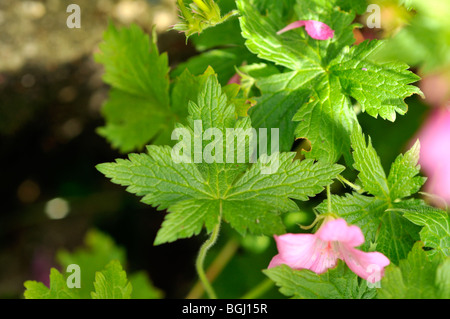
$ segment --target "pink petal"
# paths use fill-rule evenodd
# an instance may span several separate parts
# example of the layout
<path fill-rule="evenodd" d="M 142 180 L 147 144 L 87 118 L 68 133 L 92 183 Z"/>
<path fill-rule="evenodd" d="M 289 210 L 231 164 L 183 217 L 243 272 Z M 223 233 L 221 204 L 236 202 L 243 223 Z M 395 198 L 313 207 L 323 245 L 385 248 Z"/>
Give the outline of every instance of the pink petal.
<path fill-rule="evenodd" d="M 281 34 L 287 31 L 304 26 L 307 33 L 313 38 L 319 40 L 326 40 L 332 38 L 334 35 L 334 31 L 326 24 L 319 21 L 311 20 L 300 20 L 290 24 L 281 30 L 276 33 Z"/>
<path fill-rule="evenodd" d="M 426 97 L 426 102 L 430 105 L 436 107 L 440 107 L 450 102 L 450 75 L 445 73 L 445 72 L 439 72 L 423 76 L 419 84 L 420 88 Z"/>
<path fill-rule="evenodd" d="M 421 145 L 420 157 L 419 161 L 425 173 L 429 178 L 425 187 L 427 191 L 441 197 L 448 202 L 450 202 L 450 165 L 448 165 L 450 156 L 450 108 L 443 108 L 434 110 L 423 126 L 418 135 Z"/>
<path fill-rule="evenodd" d="M 348 226 L 344 219 L 340 218 L 341 219 L 332 220 L 326 223 L 317 231 L 316 235 L 319 239 L 323 241 L 338 242 L 342 243 L 350 247 L 356 247 L 364 243 L 365 240 L 360 228 L 354 225 Z"/>
<path fill-rule="evenodd" d="M 286 234 L 279 236 L 274 236 L 280 257 L 293 269 L 301 257 L 307 255 L 311 255 L 315 245 L 316 239 L 315 235 L 311 234 Z"/>
<path fill-rule="evenodd" d="M 420 162 L 424 169 L 432 171 L 435 169 L 437 162 L 439 163 L 443 161 L 448 162 L 447 160 L 450 156 L 450 108 L 432 110 L 433 111 L 423 126 L 422 130 L 419 133 L 419 138 L 421 146 Z"/>
<path fill-rule="evenodd" d="M 339 252 L 336 248 L 335 245 L 329 242 L 325 242 L 318 239 L 316 242 L 316 247 L 313 255 L 306 259 L 303 264 L 303 268 L 313 271 L 318 274 L 324 273 L 327 269 L 335 267 L 337 263 L 339 256 Z"/>
<path fill-rule="evenodd" d="M 274 256 L 269 264 L 268 269 L 278 266 L 282 264 L 287 264 L 281 257 L 279 254 Z"/>
<path fill-rule="evenodd" d="M 432 194 L 437 195 L 440 199 L 436 198 L 431 200 L 437 205 L 443 205 L 443 201 L 450 203 L 450 169 L 447 164 L 445 168 L 441 172 L 437 171 L 432 174 L 427 177 L 429 177 L 428 181 L 425 186 L 425 191 Z"/>
<path fill-rule="evenodd" d="M 359 276 L 364 279 L 372 283 L 379 281 L 384 275 L 384 268 L 390 264 L 389 258 L 378 252 L 365 252 L 358 250 L 354 248 L 342 246 L 341 251 L 344 260 L 350 269 Z"/>
<path fill-rule="evenodd" d="M 277 34 L 279 35 L 290 30 L 301 27 L 305 25 L 305 20 L 298 20 L 300 21 L 296 21 L 288 25 L 284 28 L 278 31 Z"/>
<path fill-rule="evenodd" d="M 338 252 L 330 243 L 321 241 L 311 234 L 286 234 L 279 236 L 275 236 L 279 253 L 272 260 L 269 265 L 269 268 L 277 266 L 281 264 L 285 264 L 294 269 L 308 269 L 318 273 L 322 273 L 336 265 L 338 256 Z"/>
<path fill-rule="evenodd" d="M 326 40 L 333 37 L 334 35 L 334 30 L 333 30 L 327 25 L 319 21 L 309 20 L 308 19 L 305 23 L 305 29 L 310 36 L 315 39 L 320 40 Z"/>

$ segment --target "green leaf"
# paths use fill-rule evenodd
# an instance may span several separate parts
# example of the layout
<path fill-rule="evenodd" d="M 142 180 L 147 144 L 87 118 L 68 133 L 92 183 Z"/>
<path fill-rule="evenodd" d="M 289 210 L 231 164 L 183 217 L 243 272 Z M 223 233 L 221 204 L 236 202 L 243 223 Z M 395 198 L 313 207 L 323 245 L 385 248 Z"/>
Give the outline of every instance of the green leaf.
<path fill-rule="evenodd" d="M 360 104 L 363 111 L 374 117 L 380 116 L 393 122 L 396 118 L 396 112 L 402 115 L 406 113 L 407 106 L 403 99 L 414 94 L 424 95 L 418 87 L 409 85 L 411 83 L 416 82 L 421 78 L 408 70 L 408 65 L 398 62 L 386 63 L 378 64 L 371 61 L 368 57 L 384 43 L 381 41 L 373 40 L 364 42 L 351 48 L 350 52 L 332 62 L 330 66 L 330 72 L 339 78 L 341 84 L 345 92 L 356 99 Z"/>
<path fill-rule="evenodd" d="M 337 4 L 344 10 L 347 11 L 354 10 L 359 14 L 361 14 L 365 12 L 367 8 L 368 3 L 364 0 L 337 0 Z"/>
<path fill-rule="evenodd" d="M 276 74 L 280 73 L 277 67 L 272 64 L 260 63 L 252 63 L 254 64 L 244 65 L 238 68 L 237 72 L 240 77 L 240 86 L 243 92 L 244 97 L 248 98 L 253 95 L 258 95 L 258 93 L 251 89 L 255 89 L 256 82 L 264 79 Z M 261 89 L 260 84 L 256 85 Z"/>
<path fill-rule="evenodd" d="M 390 190 L 390 196 L 393 201 L 410 196 L 418 192 L 426 181 L 426 177 L 417 176 L 420 171 L 420 166 L 418 162 L 420 154 L 420 144 L 418 140 L 412 148 L 403 155 L 399 155 L 394 162 L 391 167 L 388 179 L 388 182 Z"/>
<path fill-rule="evenodd" d="M 131 283 L 128 282 L 125 271 L 122 270 L 122 266 L 118 260 L 114 260 L 109 263 L 106 266 L 102 271 L 96 272 L 94 286 L 95 291 L 91 292 L 92 299 L 129 299 L 131 296 L 132 288 Z M 24 283 L 26 290 L 24 294 L 26 299 L 78 299 L 82 297 L 79 294 L 80 290 L 77 288 L 69 288 L 67 285 L 66 278 L 57 270 L 52 267 L 50 275 L 50 288 L 47 288 L 43 283 L 34 281 L 28 281 Z"/>
<path fill-rule="evenodd" d="M 376 294 L 376 290 L 368 287 L 367 282 L 359 280 L 358 276 L 351 271 L 341 260 L 336 267 L 327 271 L 326 273 L 319 275 L 309 270 L 295 270 L 286 265 L 282 265 L 262 271 L 280 287 L 280 292 L 285 295 L 297 299 L 370 299 L 374 298 Z"/>
<path fill-rule="evenodd" d="M 97 230 L 92 229 L 86 235 L 84 241 L 84 247 L 79 248 L 72 252 L 65 250 L 58 251 L 57 256 L 57 260 L 64 270 L 71 264 L 75 264 L 79 266 L 81 271 L 81 288 L 78 289 L 79 291 L 80 298 L 90 298 L 90 294 L 94 289 L 93 283 L 95 279 L 95 273 L 103 268 L 112 260 L 117 260 L 125 264 L 125 252 L 123 248 L 117 247 L 111 237 Z"/>
<path fill-rule="evenodd" d="M 131 299 L 132 287 L 130 282 L 128 282 L 126 274 L 123 270 L 121 265 L 119 261 L 113 260 L 107 265 L 106 265 L 105 269 L 95 274 L 95 280 L 94 285 L 95 291 L 91 293 L 93 299 Z"/>
<path fill-rule="evenodd" d="M 421 169 L 418 163 L 420 152 L 420 143 L 417 141 L 411 149 L 404 154 L 400 154 L 392 164 L 389 175 L 387 178 L 377 153 L 372 145 L 370 137 L 367 145 L 363 133 L 358 125 L 353 131 L 351 138 L 354 151 L 353 156 L 355 161 L 354 166 L 359 172 L 358 177 L 366 191 L 375 196 L 381 198 L 394 202 L 413 195 L 419 191 L 427 179 L 418 175 Z"/>
<path fill-rule="evenodd" d="M 196 103 L 191 102 L 189 108 L 188 126 L 178 126 L 188 134 L 179 143 L 185 153 L 184 161 L 173 160 L 171 147 L 147 146 L 148 154 L 130 154 L 128 160 L 119 159 L 114 163 L 101 164 L 96 167 L 114 182 L 127 187 L 127 191 L 143 197 L 142 202 L 169 211 L 155 240 L 155 244 L 160 244 L 191 236 L 199 233 L 204 225 L 209 233 L 222 218 L 241 234 L 245 234 L 247 230 L 255 234 L 267 234 L 282 233 L 284 229 L 279 214 L 284 212 L 299 209 L 292 199 L 305 200 L 321 192 L 325 186 L 329 184 L 344 167 L 311 160 L 302 161 L 294 160 L 295 153 L 273 153 L 270 158 L 265 155 L 260 156 L 255 163 L 250 162 L 249 149 L 252 139 L 252 131 L 250 117 L 235 119 L 235 108 L 221 88 L 216 76 L 209 76 L 198 96 Z M 214 128 L 223 136 L 226 142 L 204 140 L 193 146 L 206 131 Z M 213 150 L 215 157 L 210 164 L 200 155 L 211 154 L 211 144 L 215 146 Z M 230 144 L 236 142 L 232 153 Z M 234 134 L 229 132 L 229 128 L 235 128 Z M 238 160 L 242 154 L 246 156 L 242 161 Z M 195 125 L 201 121 L 201 128 Z"/>
<path fill-rule="evenodd" d="M 355 124 L 351 137 L 352 149 L 353 147 L 354 168 L 359 171 L 358 177 L 362 184 L 365 190 L 371 194 L 380 198 L 388 200 L 390 191 L 385 172 L 381 164 L 380 159 L 375 149 L 373 148 L 370 137 L 367 145 L 366 142 L 365 137 L 360 126 Z"/>
<path fill-rule="evenodd" d="M 297 109 L 303 102 L 307 98 L 307 94 L 303 91 L 299 90 L 293 92 L 287 89 L 274 92 L 271 92 L 267 85 L 270 85 L 270 81 L 277 81 L 278 76 L 271 76 L 270 78 L 260 79 L 256 82 L 258 86 L 264 94 L 260 97 L 256 99 L 257 103 L 256 107 L 251 108 L 249 112 L 252 119 L 252 122 L 255 128 L 267 128 L 269 134 L 268 139 L 272 138 L 270 133 L 272 128 L 279 128 L 280 146 L 280 150 L 285 151 L 290 151 L 295 137 L 294 133 L 297 125 L 292 119 Z M 285 72 L 282 76 L 287 75 Z"/>
<path fill-rule="evenodd" d="M 125 263 L 125 251 L 120 247 L 116 246 L 112 238 L 98 230 L 92 229 L 86 235 L 84 240 L 85 246 L 72 252 L 61 250 L 57 252 L 57 260 L 64 270 L 71 264 L 78 265 L 80 270 L 80 288 L 68 288 L 66 282 L 67 275 L 60 274 L 58 270 L 52 268 L 50 278 L 50 290 L 44 284 L 33 281 L 27 281 L 25 285 L 27 289 L 25 293 L 25 298 L 70 299 L 91 299 L 91 294 L 95 289 L 94 283 L 100 270 L 105 269 L 102 276 L 109 280 L 105 274 L 111 267 L 118 269 L 118 265 Z M 153 299 L 162 297 L 162 293 L 159 289 L 155 288 L 148 277 L 145 272 L 142 271 L 131 274 L 130 281 L 134 288 L 131 297 L 134 299 Z"/>
<path fill-rule="evenodd" d="M 171 72 L 171 77 L 180 75 L 187 68 L 193 75 L 201 75 L 205 70 L 205 66 L 211 66 L 217 73 L 219 81 L 224 86 L 236 72 L 235 68 L 240 66 L 245 63 L 250 63 L 256 60 L 254 55 L 249 52 L 245 47 L 238 47 L 240 46 L 234 47 L 210 50 L 195 56 L 177 66 L 178 67 Z"/>
<path fill-rule="evenodd" d="M 50 274 L 50 288 L 47 288 L 42 282 L 30 281 L 26 281 L 24 285 L 26 289 L 23 296 L 27 299 L 79 299 L 78 288 L 68 288 L 65 277 L 56 269 L 52 267 Z"/>
<path fill-rule="evenodd" d="M 275 34 L 289 23 L 281 10 L 271 9 L 261 14 L 258 9 L 247 1 L 242 0 L 237 2 L 242 15 L 240 19 L 242 34 L 246 40 L 246 45 L 250 51 L 256 54 L 262 59 L 268 60 L 293 70 L 321 69 L 339 53 L 344 46 L 351 45 L 354 41 L 351 24 L 355 17 L 354 13 L 348 13 L 339 9 L 333 1 L 298 1 L 295 6 L 296 16 L 293 20 L 315 20 L 328 24 L 335 32 L 334 37 L 328 40 L 320 41 L 313 39 L 303 29 L 298 29 L 279 35 Z"/>
<path fill-rule="evenodd" d="M 349 8 L 348 2 L 339 1 L 297 1 L 295 8 L 295 17 L 287 16 L 278 3 L 270 7 L 241 0 L 237 2 L 242 15 L 240 19 L 242 31 L 248 49 L 259 57 L 298 72 L 273 76 L 274 84 L 267 89 L 262 89 L 261 103 L 256 105 L 252 111 L 253 116 L 262 118 L 268 113 L 273 115 L 267 125 L 281 125 L 287 137 L 283 141 L 283 146 L 292 143 L 292 125 L 285 123 L 291 120 L 299 122 L 294 137 L 310 140 L 312 149 L 306 156 L 312 158 L 336 162 L 344 155 L 347 163 L 352 163 L 349 152 L 350 136 L 356 116 L 350 101 L 350 97 L 355 97 L 361 105 L 363 110 L 374 116 L 379 115 L 394 121 L 396 111 L 403 115 L 406 111 L 405 97 L 415 94 L 421 94 L 419 89 L 409 84 L 418 80 L 417 76 L 406 70 L 407 66 L 400 63 L 375 63 L 369 57 L 377 47 L 377 41 L 350 47 L 354 42 L 352 22 L 355 16 L 355 12 L 345 12 L 339 6 L 344 4 Z M 313 39 L 301 28 L 277 35 L 276 32 L 293 20 L 317 20 L 327 24 L 335 31 L 333 39 L 322 41 Z M 282 80 L 283 75 L 288 82 L 278 82 L 279 90 L 274 90 L 277 85 L 276 79 Z M 284 83 L 284 88 L 279 84 Z M 295 85 L 301 82 L 301 86 Z"/>
<path fill-rule="evenodd" d="M 270 13 L 277 17 L 283 17 L 289 14 L 292 10 L 292 8 L 295 4 L 297 0 L 281 0 L 277 1 L 267 0 L 251 0 L 247 2 L 252 4 L 259 12 L 264 13 Z"/>
<path fill-rule="evenodd" d="M 105 137 L 113 146 L 123 152 L 128 152 L 134 149 L 138 149 L 152 140 L 167 141 L 167 136 L 160 136 L 163 132 L 171 127 L 172 112 L 169 107 L 169 70 L 167 54 L 159 54 L 156 42 L 156 34 L 153 32 L 152 41 L 137 25 L 132 25 L 128 28 L 117 29 L 111 23 L 104 35 L 104 42 L 100 44 L 101 52 L 95 55 L 95 60 L 105 66 L 104 81 L 112 87 L 109 98 L 102 110 L 107 125 L 98 130 L 99 134 Z"/>
<path fill-rule="evenodd" d="M 153 139 L 156 144 L 160 140 L 168 140 L 164 135 L 164 131 L 170 128 L 171 119 L 164 111 L 153 104 L 148 99 L 133 95 L 117 89 L 112 88 L 109 93 L 109 98 L 103 106 L 102 113 L 106 122 L 106 126 L 98 128 L 97 132 L 111 143 L 113 147 L 119 149 L 121 152 L 126 153 L 135 149 L 139 149 Z"/>
<path fill-rule="evenodd" d="M 305 155 L 310 158 L 323 159 L 332 163 L 338 161 L 341 156 L 344 155 L 347 163 L 351 163 L 350 152 L 350 133 L 356 121 L 356 117 L 353 111 L 350 107 L 350 100 L 341 91 L 338 83 L 338 79 L 327 75 L 323 75 L 311 83 L 310 100 L 300 108 L 293 118 L 293 121 L 299 122 L 295 132 L 296 138 L 303 138 L 308 139 L 311 143 L 311 151 Z"/>
<path fill-rule="evenodd" d="M 445 299 L 450 299 L 450 258 L 447 257 L 442 264 L 439 265 L 437 269 L 436 276 L 436 280 L 435 282 L 438 287 L 440 298 Z"/>
<path fill-rule="evenodd" d="M 344 47 L 351 46 L 355 41 L 353 29 L 359 25 L 352 24 L 355 18 L 355 14 L 352 9 L 344 10 L 340 7 L 339 1 L 333 0 L 326 1 L 320 0 L 315 0 L 307 1 L 297 0 L 295 7 L 296 16 L 294 20 L 313 20 L 322 22 L 328 25 L 334 30 L 334 34 L 332 38 L 327 40 L 316 40 L 312 38 L 302 29 L 297 30 L 292 32 L 301 33 L 305 38 L 308 45 L 313 48 L 321 58 L 323 66 L 328 65 L 341 51 Z"/>
<path fill-rule="evenodd" d="M 419 240 L 418 232 L 421 229 L 405 218 L 396 208 L 402 205 L 402 203 L 394 203 L 392 208 L 387 210 L 381 218 L 381 224 L 376 242 L 375 241 L 377 250 L 385 254 L 390 259 L 393 264 L 398 264 L 399 260 L 405 258 L 413 246 L 415 241 Z"/>
<path fill-rule="evenodd" d="M 128 28 L 117 29 L 111 23 L 104 35 L 104 42 L 99 45 L 101 52 L 95 55 L 96 61 L 103 64 L 106 72 L 103 77 L 104 81 L 112 86 L 125 92 L 151 100 L 163 106 L 167 106 L 169 101 L 168 96 L 168 90 L 169 86 L 168 75 L 169 70 L 168 63 L 167 54 L 159 54 L 156 42 L 156 34 L 153 33 L 151 42 L 148 36 L 136 25 L 132 25 Z"/>
<path fill-rule="evenodd" d="M 171 93 L 171 102 L 173 110 L 178 114 L 180 118 L 185 118 L 188 114 L 188 110 L 187 106 L 190 101 L 195 101 L 201 89 L 209 76 L 214 74 L 214 70 L 209 66 L 202 75 L 195 76 L 186 68 L 180 76 L 175 79 Z"/>
<path fill-rule="evenodd" d="M 157 245 L 174 241 L 180 238 L 186 238 L 196 234 L 197 236 L 201 231 L 204 224 L 206 226 L 207 232 L 211 232 L 216 224 L 219 222 L 220 210 L 220 201 L 204 200 L 197 198 L 195 199 L 180 201 L 170 206 L 168 210 L 169 213 L 165 219 L 160 230 L 158 232 L 154 244 Z"/>
<path fill-rule="evenodd" d="M 262 59 L 268 60 L 293 70 L 298 70 L 321 69 L 320 60 L 320 55 L 311 47 L 307 45 L 307 40 L 295 33 L 287 33 L 281 37 L 277 35 L 277 31 L 281 30 L 285 26 L 274 15 L 268 16 L 262 16 L 255 7 L 247 1 L 240 0 L 236 2 L 242 15 L 240 19 L 242 34 L 246 40 L 246 45 L 248 49 Z"/>
<path fill-rule="evenodd" d="M 378 298 L 383 299 L 448 299 L 450 296 L 450 259 L 448 256 L 441 264 L 439 258 L 429 259 L 426 253 L 422 248 L 422 243 L 418 242 L 409 254 L 407 260 L 401 260 L 399 266 L 391 265 L 386 268 L 384 277 L 381 282 L 381 289 L 378 290 Z"/>
<path fill-rule="evenodd" d="M 426 247 L 434 249 L 428 251 L 428 256 L 433 256 L 437 254 L 446 257 L 450 255 L 450 218 L 448 212 L 426 205 L 422 200 L 412 200 L 407 202 L 409 203 L 398 209 L 403 213 L 403 217 L 415 224 L 423 227 L 420 233 L 420 237 Z"/>
<path fill-rule="evenodd" d="M 129 280 L 132 287 L 131 299 L 161 299 L 163 296 L 163 292 L 155 287 L 151 281 L 148 275 L 143 271 L 133 272 L 129 277 Z"/>

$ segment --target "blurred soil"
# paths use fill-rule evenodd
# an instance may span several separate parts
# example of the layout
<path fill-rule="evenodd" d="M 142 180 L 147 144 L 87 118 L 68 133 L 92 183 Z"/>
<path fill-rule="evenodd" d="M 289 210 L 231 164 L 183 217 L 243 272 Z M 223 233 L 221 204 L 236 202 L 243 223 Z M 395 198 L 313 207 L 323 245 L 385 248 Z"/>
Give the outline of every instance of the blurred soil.
<path fill-rule="evenodd" d="M 138 198 L 125 192 L 123 188 L 112 184 L 95 169 L 96 164 L 124 156 L 111 149 L 109 144 L 95 132 L 104 123 L 99 111 L 108 94 L 108 88 L 101 80 L 103 69 L 92 58 L 110 19 L 117 25 L 139 24 L 149 33 L 153 23 L 160 34 L 158 42 L 161 51 L 169 51 L 170 64 L 175 65 L 195 53 L 193 49 L 185 46 L 185 37 L 175 32 L 164 32 L 176 21 L 175 1 L 139 1 L 97 0 L 72 1 L 56 0 L 34 1 L 1 0 L 0 5 L 0 191 L 2 204 L 0 210 L 0 298 L 21 298 L 24 280 L 46 280 L 50 266 L 55 266 L 54 253 L 62 247 L 69 249 L 80 246 L 85 232 L 94 226 L 112 235 L 116 241 L 128 250 L 129 270 L 146 269 L 155 285 L 165 291 L 167 297 L 184 297 L 195 276 L 193 261 L 201 239 L 192 239 L 158 247 L 153 246 L 154 237 L 165 215 L 139 202 Z M 67 6 L 75 2 L 81 7 L 81 29 L 70 29 L 66 26 Z M 69 205 L 69 213 L 63 218 L 48 215 L 48 202 L 55 198 L 63 198 Z"/>

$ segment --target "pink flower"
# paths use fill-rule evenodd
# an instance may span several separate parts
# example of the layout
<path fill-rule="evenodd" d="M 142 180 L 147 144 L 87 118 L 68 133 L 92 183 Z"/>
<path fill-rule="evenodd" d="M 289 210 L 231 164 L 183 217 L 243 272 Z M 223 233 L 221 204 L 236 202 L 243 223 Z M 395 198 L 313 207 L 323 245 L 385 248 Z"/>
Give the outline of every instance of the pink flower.
<path fill-rule="evenodd" d="M 450 114 L 450 107 L 433 110 L 429 118 L 427 119 L 418 135 L 421 145 L 420 157 L 419 161 L 425 174 L 429 178 L 425 186 L 425 190 L 440 197 L 447 202 L 450 202 Z M 442 204 L 442 201 L 435 200 L 435 204 Z"/>
<path fill-rule="evenodd" d="M 450 72 L 442 71 L 431 74 L 423 75 L 421 80 L 419 84 L 420 88 L 425 95 L 427 104 L 436 107 L 441 107 L 447 103 L 450 107 Z"/>
<path fill-rule="evenodd" d="M 278 35 L 293 29 L 298 28 L 304 26 L 307 33 L 313 38 L 319 40 L 325 40 L 329 39 L 333 37 L 335 31 L 331 29 L 328 25 L 319 21 L 311 20 L 299 20 L 288 25 L 281 30 L 277 32 Z"/>
<path fill-rule="evenodd" d="M 360 277 L 374 283 L 380 280 L 384 273 L 384 269 L 390 262 L 388 258 L 379 252 L 364 252 L 354 248 L 364 243 L 365 239 L 359 227 L 353 225 L 349 227 L 344 219 L 336 219 L 324 223 L 318 231 L 314 234 L 286 234 L 275 237 L 279 254 L 272 258 L 268 268 L 271 268 L 283 264 L 285 264 L 294 269 L 308 269 L 319 274 L 324 273 L 327 269 L 336 266 L 338 259 L 344 260 L 350 269 Z"/>

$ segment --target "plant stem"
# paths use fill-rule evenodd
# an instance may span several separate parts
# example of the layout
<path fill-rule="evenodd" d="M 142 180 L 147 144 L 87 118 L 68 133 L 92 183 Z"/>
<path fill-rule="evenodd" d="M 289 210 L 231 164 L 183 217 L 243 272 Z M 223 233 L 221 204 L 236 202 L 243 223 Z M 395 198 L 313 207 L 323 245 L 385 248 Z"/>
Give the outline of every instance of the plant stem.
<path fill-rule="evenodd" d="M 353 183 L 352 183 L 342 176 L 340 175 L 338 175 L 338 179 L 345 184 L 346 184 L 355 190 L 359 193 L 361 193 L 362 192 L 362 188 L 360 186 L 356 185 Z"/>
<path fill-rule="evenodd" d="M 196 260 L 196 268 L 199 278 L 203 285 L 210 299 L 217 299 L 216 293 L 208 280 L 204 270 L 204 261 L 207 253 L 210 248 L 216 243 L 220 229 L 221 219 L 222 205 L 220 202 L 220 212 L 219 221 L 217 225 L 215 226 L 209 239 L 204 242 L 200 249 L 198 256 Z"/>
<path fill-rule="evenodd" d="M 239 247 L 239 242 L 233 238 L 231 238 L 222 249 L 218 255 L 211 264 L 206 272 L 206 276 L 209 282 L 213 282 L 215 279 L 221 272 L 232 258 Z M 204 288 L 201 281 L 198 281 L 191 290 L 186 297 L 186 299 L 197 299 L 201 297 L 204 291 Z"/>
<path fill-rule="evenodd" d="M 328 184 L 327 189 L 327 205 L 328 213 L 332 213 L 331 210 L 332 206 L 331 201 L 331 194 L 330 187 Z"/>
<path fill-rule="evenodd" d="M 268 278 L 266 278 L 266 279 L 244 295 L 241 299 L 255 299 L 261 296 L 270 289 L 274 286 L 274 282 Z"/>

